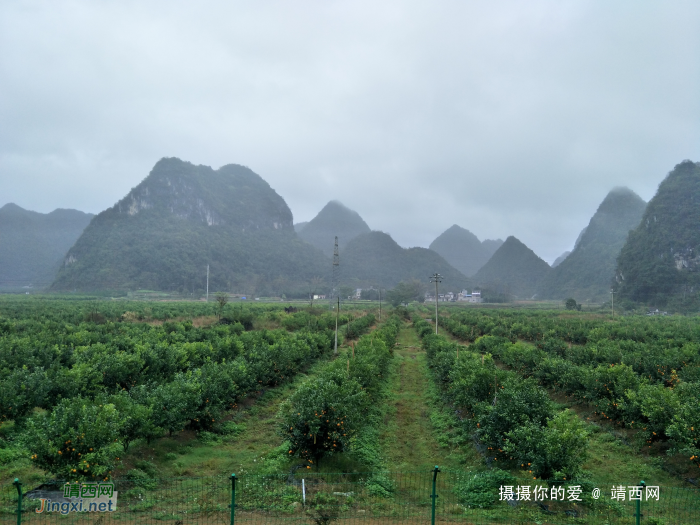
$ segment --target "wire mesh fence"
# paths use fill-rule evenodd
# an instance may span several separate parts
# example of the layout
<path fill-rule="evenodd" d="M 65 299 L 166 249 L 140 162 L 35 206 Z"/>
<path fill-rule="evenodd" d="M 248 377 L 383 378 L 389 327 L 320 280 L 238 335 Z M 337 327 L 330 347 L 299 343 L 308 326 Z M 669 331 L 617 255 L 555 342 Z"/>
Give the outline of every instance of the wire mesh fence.
<path fill-rule="evenodd" d="M 0 484 L 0 519 L 1 523 L 82 524 L 223 524 L 236 523 L 259 524 L 328 524 L 336 522 L 347 524 L 418 524 L 441 523 L 490 524 L 626 524 L 685 525 L 700 523 L 700 490 L 689 488 L 642 486 L 638 484 L 596 487 L 590 482 L 538 483 L 484 488 L 469 482 L 474 475 L 462 472 L 358 473 L 317 473 L 304 469 L 288 475 L 253 475 L 166 479 L 116 480 L 101 485 L 48 481 L 28 487 L 10 483 Z"/>

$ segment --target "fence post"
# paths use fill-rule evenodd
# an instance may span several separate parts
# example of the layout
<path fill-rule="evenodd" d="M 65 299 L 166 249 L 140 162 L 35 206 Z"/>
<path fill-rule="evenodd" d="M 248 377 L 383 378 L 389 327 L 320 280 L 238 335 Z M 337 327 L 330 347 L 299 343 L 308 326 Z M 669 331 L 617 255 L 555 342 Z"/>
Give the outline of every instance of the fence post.
<path fill-rule="evenodd" d="M 436 507 L 436 501 L 437 497 L 436 490 L 436 483 L 437 475 L 439 471 L 439 467 L 436 465 L 433 471 L 432 490 L 431 501 L 432 499 L 431 508 L 431 525 L 435 525 Z"/>
<path fill-rule="evenodd" d="M 636 525 L 640 525 L 641 523 L 641 496 L 640 494 L 640 498 L 636 500 Z M 641 480 L 643 481 L 640 481 L 640 485 L 643 489 L 645 486 L 645 481 Z"/>
<path fill-rule="evenodd" d="M 17 525 L 21 525 L 22 517 L 21 512 L 22 514 L 22 501 L 23 497 L 22 492 L 22 484 L 17 477 L 12 484 L 16 487 L 18 493 L 17 514 L 17 519 L 16 521 Z"/>
<path fill-rule="evenodd" d="M 235 498 L 236 480 L 236 476 L 233 472 L 230 477 L 232 485 L 231 500 L 230 509 L 231 507 L 230 516 L 230 525 L 234 525 L 235 519 Z"/>

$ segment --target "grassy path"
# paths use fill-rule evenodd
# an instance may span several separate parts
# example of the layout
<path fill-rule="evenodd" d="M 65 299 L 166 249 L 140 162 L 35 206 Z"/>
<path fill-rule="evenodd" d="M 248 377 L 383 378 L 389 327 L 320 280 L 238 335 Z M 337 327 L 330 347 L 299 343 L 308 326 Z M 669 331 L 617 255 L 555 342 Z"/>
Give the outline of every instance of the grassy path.
<path fill-rule="evenodd" d="M 456 468 L 465 464 L 464 454 L 449 438 L 450 432 L 448 419 L 433 398 L 434 394 L 428 373 L 425 354 L 422 350 L 416 333 L 411 324 L 405 324 L 399 334 L 392 373 L 389 379 L 391 393 L 388 400 L 389 406 L 387 419 L 382 438 L 385 454 L 393 471 L 419 471 L 430 470 L 436 465 L 449 468 Z"/>
<path fill-rule="evenodd" d="M 149 445 L 143 442 L 131 448 L 124 458 L 124 463 L 116 477 L 135 467 L 140 467 L 139 462 L 145 460 L 153 464 L 159 477 L 192 476 L 208 476 L 234 472 L 238 473 L 257 472 L 263 468 L 267 455 L 281 444 L 283 440 L 276 432 L 278 423 L 277 414 L 280 404 L 294 392 L 300 383 L 315 375 L 318 369 L 328 362 L 328 358 L 321 358 L 307 372 L 298 374 L 292 382 L 270 389 L 258 397 L 241 400 L 241 405 L 228 416 L 241 430 L 234 435 L 214 437 L 214 441 L 208 442 L 197 437 L 195 432 L 187 430 L 171 437 L 164 437 L 154 441 Z"/>

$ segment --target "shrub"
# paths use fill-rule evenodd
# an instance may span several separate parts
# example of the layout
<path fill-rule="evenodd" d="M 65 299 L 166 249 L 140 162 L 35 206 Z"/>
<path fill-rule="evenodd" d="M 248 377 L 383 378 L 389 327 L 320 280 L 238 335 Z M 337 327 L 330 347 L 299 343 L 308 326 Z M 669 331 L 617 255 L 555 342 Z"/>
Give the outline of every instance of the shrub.
<path fill-rule="evenodd" d="M 458 481 L 454 490 L 460 502 L 464 505 L 470 508 L 487 508 L 493 506 L 498 499 L 499 493 L 499 488 L 504 485 L 515 485 L 517 479 L 508 472 L 494 467 L 493 469 L 467 477 Z"/>
<path fill-rule="evenodd" d="M 39 414 L 29 419 L 27 423 L 26 445 L 32 453 L 32 459 L 37 466 L 52 473 L 59 479 L 65 480 L 86 479 L 98 479 L 108 477 L 118 463 L 120 454 L 123 448 L 119 440 L 121 420 L 118 412 L 113 404 L 97 405 L 86 399 L 79 397 L 68 400 L 62 400 L 50 414 Z"/>

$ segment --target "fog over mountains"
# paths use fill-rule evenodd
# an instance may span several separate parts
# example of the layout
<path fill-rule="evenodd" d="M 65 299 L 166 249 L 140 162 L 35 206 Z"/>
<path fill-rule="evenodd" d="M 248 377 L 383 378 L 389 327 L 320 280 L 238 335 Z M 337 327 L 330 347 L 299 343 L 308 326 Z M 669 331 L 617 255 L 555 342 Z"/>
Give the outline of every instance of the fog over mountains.
<path fill-rule="evenodd" d="M 486 263 L 503 243 L 501 239 L 493 240 L 487 239 L 482 242 L 470 231 L 455 224 L 449 228 L 439 236 L 430 244 L 429 248 L 444 257 L 454 267 L 467 276 L 472 276 Z"/>
<path fill-rule="evenodd" d="M 96 216 L 73 210 L 56 210 L 48 215 L 29 211 L 10 203 L 0 208 L 0 285 L 4 290 L 39 289 L 49 286 L 53 291 L 97 291 L 149 289 L 196 294 L 205 288 L 207 264 L 210 271 L 210 289 L 259 295 L 306 296 L 311 282 L 320 290 L 328 290 L 331 283 L 331 262 L 334 238 L 339 237 L 341 286 L 391 288 L 399 282 L 414 279 L 426 282 L 432 273 L 442 273 L 445 291 L 481 287 L 502 298 L 563 300 L 570 297 L 584 303 L 606 302 L 611 286 L 619 289 L 621 299 L 659 303 L 696 300 L 700 284 L 696 279 L 700 248 L 700 164 L 684 160 L 667 176 L 649 205 L 627 187 L 611 190 L 577 238 L 572 251 L 559 257 L 551 267 L 516 237 L 481 241 L 467 229 L 454 225 L 433 240 L 429 248 L 403 248 L 387 233 L 372 230 L 359 214 L 338 201 L 329 201 L 310 222 L 293 224 L 293 214 L 282 197 L 269 184 L 246 166 L 230 164 L 216 170 L 169 157 L 157 162 L 149 175 L 116 204 Z"/>
<path fill-rule="evenodd" d="M 94 215 L 75 210 L 58 209 L 46 214 L 26 210 L 14 204 L 9 203 L 0 208 L 0 290 L 24 290 L 45 288 L 53 281 L 66 253 L 76 241 Z"/>
<path fill-rule="evenodd" d="M 302 227 L 295 226 L 299 237 L 318 248 L 330 258 L 333 254 L 335 237 L 338 236 L 339 248 L 343 248 L 353 239 L 359 235 L 370 232 L 370 228 L 357 212 L 351 210 L 338 201 L 330 201 L 311 221 L 304 223 Z"/>
<path fill-rule="evenodd" d="M 547 275 L 539 285 L 537 293 L 539 298 L 559 299 L 574 298 L 579 302 L 606 302 L 610 296 L 611 282 L 615 273 L 616 260 L 625 242 L 630 231 L 638 225 L 645 210 L 646 204 L 638 195 L 628 188 L 615 188 L 606 196 L 587 226 L 579 236 L 571 253 Z"/>
<path fill-rule="evenodd" d="M 489 260 L 473 277 L 476 284 L 494 291 L 498 294 L 513 298 L 530 299 L 536 294 L 537 288 L 545 276 L 552 271 L 550 266 L 517 238 L 510 235 Z"/>

